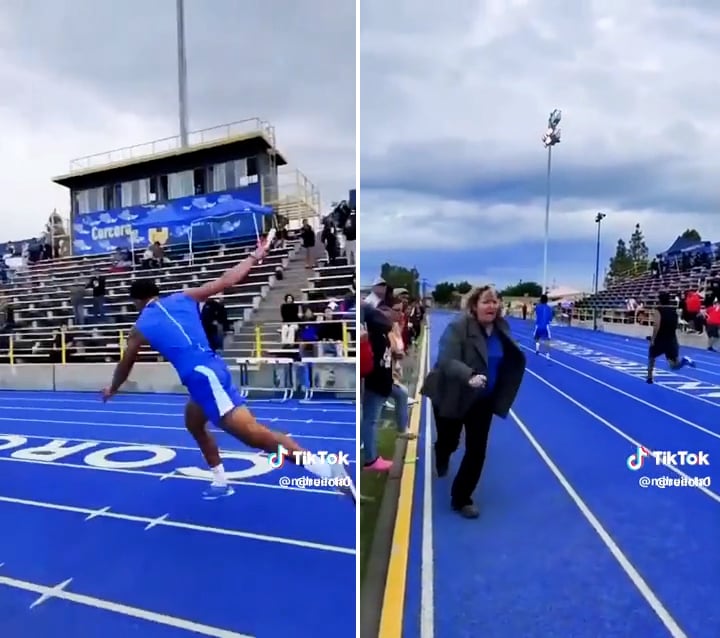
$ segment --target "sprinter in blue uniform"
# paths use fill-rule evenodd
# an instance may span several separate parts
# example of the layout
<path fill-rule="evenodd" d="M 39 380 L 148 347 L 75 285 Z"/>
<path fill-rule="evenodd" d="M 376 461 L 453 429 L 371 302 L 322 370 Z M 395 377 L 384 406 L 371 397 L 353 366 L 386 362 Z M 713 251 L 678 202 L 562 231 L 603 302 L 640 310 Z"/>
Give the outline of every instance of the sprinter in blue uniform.
<path fill-rule="evenodd" d="M 538 355 L 542 350 L 548 359 L 551 339 L 550 326 L 553 316 L 553 312 L 548 303 L 548 298 L 546 294 L 541 294 L 540 301 L 535 308 L 535 327 L 533 336 L 535 343 L 535 351 Z"/>
<path fill-rule="evenodd" d="M 140 314 L 127 340 L 125 353 L 115 370 L 111 384 L 103 390 L 104 402 L 115 395 L 129 376 L 142 345 L 147 343 L 174 367 L 190 396 L 185 409 L 185 425 L 196 441 L 213 474 L 213 482 L 203 494 L 204 499 L 214 499 L 234 494 L 227 480 L 217 444 L 206 425 L 208 421 L 250 446 L 269 453 L 277 453 L 280 445 L 289 451 L 286 461 L 295 462 L 294 452 L 303 450 L 292 438 L 272 431 L 258 423 L 233 383 L 230 371 L 222 358 L 215 354 L 209 344 L 201 321 L 199 304 L 244 280 L 254 265 L 266 255 L 269 243 L 262 243 L 253 254 L 215 280 L 179 293 L 162 296 L 153 280 L 135 280 L 130 287 L 130 294 Z M 317 459 L 304 467 L 310 472 L 321 478 L 343 480 L 347 486 L 341 490 L 356 501 L 354 488 L 342 465 L 330 465 Z"/>

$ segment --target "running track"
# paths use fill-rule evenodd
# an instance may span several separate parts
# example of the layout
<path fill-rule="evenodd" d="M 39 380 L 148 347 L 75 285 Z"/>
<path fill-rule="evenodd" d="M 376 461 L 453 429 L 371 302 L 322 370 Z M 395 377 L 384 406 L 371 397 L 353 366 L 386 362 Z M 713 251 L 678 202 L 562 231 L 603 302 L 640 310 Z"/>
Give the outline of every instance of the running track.
<path fill-rule="evenodd" d="M 659 363 L 656 386 L 643 383 L 647 341 L 559 326 L 552 331 L 556 346 L 550 363 L 527 350 L 528 369 L 511 418 L 494 422 L 486 468 L 475 496 L 483 515 L 476 521 L 463 520 L 449 510 L 449 480 L 432 477 L 431 448 L 432 414 L 423 406 L 417 471 L 408 509 L 411 527 L 402 634 L 404 638 L 570 638 L 680 637 L 707 638 L 720 633 L 720 355 L 695 350 L 699 368 L 670 373 L 665 363 Z M 711 487 L 639 487 L 639 477 L 680 476 L 670 468 L 647 465 L 638 471 L 629 471 L 625 462 L 639 443 L 653 450 L 702 450 L 709 454 L 710 466 L 674 468 L 692 477 L 711 477 Z M 439 337 L 454 315 L 435 311 L 431 316 L 430 359 L 436 358 Z M 531 324 L 512 319 L 513 331 L 522 347 L 531 348 Z M 460 462 L 457 454 L 449 476 Z"/>
<path fill-rule="evenodd" d="M 250 453 L 225 433 L 217 434 L 227 469 L 238 480 L 234 497 L 208 502 L 199 497 L 207 482 L 201 456 L 182 426 L 184 398 L 176 395 L 120 395 L 105 406 L 95 396 L 79 393 L 0 392 L 0 637 L 48 638 L 55 636 L 94 638 L 213 636 L 221 638 L 306 638 L 326 635 L 329 626 L 338 637 L 355 635 L 355 511 L 350 501 L 324 487 L 280 487 L 280 478 L 306 476 L 294 466 L 271 470 L 265 457 Z M 262 422 L 287 432 L 311 450 L 345 451 L 355 461 L 355 405 L 346 403 L 252 402 L 250 406 Z"/>

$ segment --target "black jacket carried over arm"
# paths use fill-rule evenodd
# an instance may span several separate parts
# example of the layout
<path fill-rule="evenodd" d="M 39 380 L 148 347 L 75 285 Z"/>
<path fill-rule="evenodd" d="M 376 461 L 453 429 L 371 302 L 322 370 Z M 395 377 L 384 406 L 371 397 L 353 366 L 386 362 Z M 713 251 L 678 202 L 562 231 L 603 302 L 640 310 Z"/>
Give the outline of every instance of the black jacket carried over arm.
<path fill-rule="evenodd" d="M 462 419 L 477 397 L 477 392 L 467 384 L 474 374 L 486 374 L 488 362 L 487 343 L 480 325 L 472 315 L 464 313 L 449 325 L 441 338 L 437 362 L 434 368 L 426 377 L 422 390 L 423 395 L 429 397 L 440 415 L 446 418 Z M 503 357 L 493 395 L 493 413 L 505 418 L 513 404 L 523 379 L 526 363 L 524 354 L 512 338 L 508 323 L 500 317 L 493 323 L 503 343 Z"/>

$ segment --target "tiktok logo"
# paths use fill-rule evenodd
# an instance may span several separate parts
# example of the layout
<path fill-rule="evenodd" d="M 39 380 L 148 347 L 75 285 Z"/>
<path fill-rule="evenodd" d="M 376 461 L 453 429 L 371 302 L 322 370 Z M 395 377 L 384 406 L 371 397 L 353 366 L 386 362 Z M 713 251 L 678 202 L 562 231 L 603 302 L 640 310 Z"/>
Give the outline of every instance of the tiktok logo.
<path fill-rule="evenodd" d="M 288 450 L 279 444 L 277 452 L 269 454 L 268 458 L 268 462 L 271 468 L 276 469 L 280 468 L 284 463 L 285 457 L 288 453 Z"/>
<path fill-rule="evenodd" d="M 636 452 L 630 455 L 627 459 L 627 468 L 633 471 L 637 471 L 642 468 L 647 457 L 651 456 L 651 452 L 643 447 L 637 447 Z"/>

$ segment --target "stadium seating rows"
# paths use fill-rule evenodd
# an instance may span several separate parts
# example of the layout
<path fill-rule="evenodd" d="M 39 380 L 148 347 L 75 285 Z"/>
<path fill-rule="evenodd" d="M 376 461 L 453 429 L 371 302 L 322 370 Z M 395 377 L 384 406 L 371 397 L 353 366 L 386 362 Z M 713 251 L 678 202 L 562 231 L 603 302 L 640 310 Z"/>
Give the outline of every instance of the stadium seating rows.
<path fill-rule="evenodd" d="M 3 294 L 13 309 L 15 324 L 12 335 L 4 335 L 0 349 L 2 360 L 20 363 L 38 361 L 111 361 L 119 358 L 124 338 L 137 315 L 127 293 L 131 281 L 137 277 L 154 277 L 163 293 L 170 293 L 211 280 L 242 259 L 254 249 L 255 241 L 251 239 L 227 244 L 195 246 L 192 256 L 186 246 L 171 247 L 166 252 L 167 259 L 163 267 L 155 270 L 129 269 L 123 272 L 110 272 L 112 255 L 70 257 L 40 262 L 16 273 L 11 284 L 3 286 Z M 298 244 L 292 239 L 285 247 L 273 249 L 261 264 L 255 266 L 246 281 L 228 291 L 223 300 L 231 323 L 238 327 L 251 316 L 285 269 Z M 70 300 L 70 287 L 80 281 L 86 281 L 97 275 L 105 276 L 107 289 L 105 321 L 95 321 L 88 316 L 82 326 L 73 326 L 73 312 Z M 329 297 L 346 295 L 354 277 L 352 268 L 347 266 L 321 267 L 311 281 L 312 287 L 303 291 L 306 298 L 301 303 L 321 315 Z M 143 359 L 158 360 L 158 354 L 148 350 L 143 352 Z M 88 295 L 85 309 L 90 311 L 92 299 Z"/>

